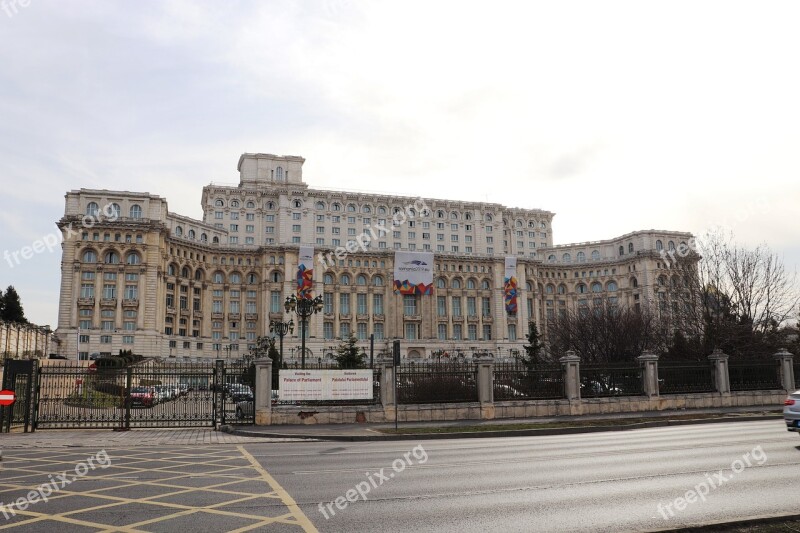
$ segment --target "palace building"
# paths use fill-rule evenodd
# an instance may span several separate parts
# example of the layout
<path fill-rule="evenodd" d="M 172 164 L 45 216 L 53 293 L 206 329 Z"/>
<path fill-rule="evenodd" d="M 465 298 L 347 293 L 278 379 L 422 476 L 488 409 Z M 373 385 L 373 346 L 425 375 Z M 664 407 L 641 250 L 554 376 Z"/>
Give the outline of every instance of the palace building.
<path fill-rule="evenodd" d="M 487 351 L 506 358 L 523 346 L 530 320 L 545 331 L 547 322 L 570 308 L 603 304 L 640 306 L 657 299 L 665 279 L 664 253 L 689 242 L 690 233 L 645 230 L 602 241 L 553 246 L 553 212 L 508 207 L 500 204 L 315 189 L 303 182 L 303 157 L 246 153 L 238 160 L 239 185 L 209 184 L 202 189 L 202 221 L 170 212 L 166 199 L 148 193 L 83 189 L 67 192 L 64 217 L 57 223 L 64 235 L 57 335 L 60 353 L 74 359 L 127 350 L 146 356 L 193 358 L 236 358 L 250 350 L 259 336 L 269 335 L 269 320 L 288 320 L 282 302 L 296 290 L 299 246 L 314 246 L 313 293 L 324 297 L 323 310 L 309 319 L 305 359 L 315 362 L 328 356 L 352 331 L 368 351 L 370 335 L 374 335 L 376 353 L 387 348 L 392 339 L 401 339 L 403 358 L 428 358 L 441 351 L 466 354 Z M 398 295 L 392 290 L 395 251 L 431 251 L 434 255 L 434 295 Z M 504 303 L 504 260 L 516 256 L 519 304 L 515 315 L 507 315 Z M 284 341 L 286 360 L 300 359 L 298 326 Z"/>

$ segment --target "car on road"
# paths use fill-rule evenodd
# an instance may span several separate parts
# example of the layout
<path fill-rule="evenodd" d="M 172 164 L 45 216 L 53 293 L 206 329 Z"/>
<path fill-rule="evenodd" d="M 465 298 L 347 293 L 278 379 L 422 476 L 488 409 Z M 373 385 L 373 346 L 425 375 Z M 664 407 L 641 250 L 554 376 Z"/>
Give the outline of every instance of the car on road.
<path fill-rule="evenodd" d="M 254 398 L 252 390 L 249 386 L 242 384 L 232 384 L 227 387 L 226 392 L 227 396 L 235 403 L 246 401 L 250 401 L 252 402 Z"/>
<path fill-rule="evenodd" d="M 148 387 L 141 386 L 131 389 L 130 396 L 130 403 L 132 407 L 135 406 L 151 407 L 157 403 L 154 391 Z"/>
<path fill-rule="evenodd" d="M 783 416 L 787 426 L 787 430 L 800 433 L 800 390 L 798 390 L 788 396 L 784 402 Z"/>

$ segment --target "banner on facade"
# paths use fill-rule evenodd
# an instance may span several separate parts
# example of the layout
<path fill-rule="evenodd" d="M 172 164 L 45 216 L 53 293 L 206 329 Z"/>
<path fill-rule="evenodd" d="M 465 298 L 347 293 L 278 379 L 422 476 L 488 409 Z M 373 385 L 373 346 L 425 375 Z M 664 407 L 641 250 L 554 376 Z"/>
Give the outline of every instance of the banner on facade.
<path fill-rule="evenodd" d="M 298 254 L 297 287 L 297 297 L 300 298 L 312 299 L 313 279 L 313 270 L 314 248 L 311 246 L 300 246 Z"/>
<path fill-rule="evenodd" d="M 350 400 L 373 399 L 373 371 L 369 369 L 347 370 L 334 370 L 330 369 L 316 370 L 283 370 L 279 371 L 280 388 L 279 393 L 279 401 L 335 400 Z"/>
<path fill-rule="evenodd" d="M 505 260 L 504 285 L 504 299 L 506 312 L 509 314 L 517 314 L 518 285 L 517 276 L 517 257 L 506 257 Z"/>
<path fill-rule="evenodd" d="M 429 252 L 395 252 L 394 267 L 394 291 L 396 294 L 413 295 L 431 295 L 433 292 L 433 262 L 434 254 Z"/>

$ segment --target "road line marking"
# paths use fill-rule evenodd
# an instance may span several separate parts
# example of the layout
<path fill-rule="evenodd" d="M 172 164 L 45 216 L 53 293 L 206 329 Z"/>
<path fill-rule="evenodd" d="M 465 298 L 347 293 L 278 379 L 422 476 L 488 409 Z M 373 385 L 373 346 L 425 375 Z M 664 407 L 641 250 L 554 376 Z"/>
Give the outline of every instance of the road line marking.
<path fill-rule="evenodd" d="M 291 496 L 260 464 L 250 453 L 245 450 L 243 446 L 239 445 L 237 447 L 242 455 L 250 462 L 252 466 L 267 482 L 280 497 L 283 502 L 289 509 L 303 530 L 310 533 L 319 533 L 309 518 L 305 515 Z"/>

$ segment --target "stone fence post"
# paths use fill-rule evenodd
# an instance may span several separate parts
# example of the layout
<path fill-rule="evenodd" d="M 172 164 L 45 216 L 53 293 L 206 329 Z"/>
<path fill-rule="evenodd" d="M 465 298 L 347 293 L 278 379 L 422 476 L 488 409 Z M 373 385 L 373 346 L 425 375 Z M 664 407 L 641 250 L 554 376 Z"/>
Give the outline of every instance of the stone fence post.
<path fill-rule="evenodd" d="M 793 355 L 784 348 L 772 356 L 778 363 L 780 366 L 781 383 L 785 391 L 792 393 L 795 389 L 795 380 L 793 364 Z"/>
<path fill-rule="evenodd" d="M 385 410 L 388 406 L 394 409 L 396 405 L 395 388 L 395 380 L 396 380 L 394 363 L 392 355 L 383 355 L 378 357 L 377 363 L 380 369 L 380 388 L 381 402 Z M 392 418 L 394 414 L 392 411 Z"/>
<path fill-rule="evenodd" d="M 646 350 L 636 359 L 641 363 L 643 371 L 642 373 L 643 389 L 646 396 L 651 397 L 659 396 L 659 377 L 658 364 L 659 356 L 649 351 Z"/>
<path fill-rule="evenodd" d="M 272 369 L 273 361 L 268 357 L 264 358 L 260 358 L 255 361 L 256 374 L 255 379 L 255 392 L 254 411 L 256 425 L 271 425 L 272 391 Z"/>
<path fill-rule="evenodd" d="M 491 355 L 482 355 L 474 357 L 477 373 L 477 380 L 478 398 L 480 403 L 481 415 L 481 419 L 494 419 L 495 415 L 493 392 L 493 379 L 494 357 Z"/>
<path fill-rule="evenodd" d="M 724 353 L 716 347 L 708 358 L 714 364 L 714 378 L 717 391 L 721 394 L 726 394 L 730 393 L 729 367 L 728 364 L 729 355 Z"/>
<path fill-rule="evenodd" d="M 562 365 L 563 370 L 566 398 L 571 401 L 574 400 L 580 400 L 580 357 L 577 356 L 574 351 L 570 350 L 558 360 Z"/>

